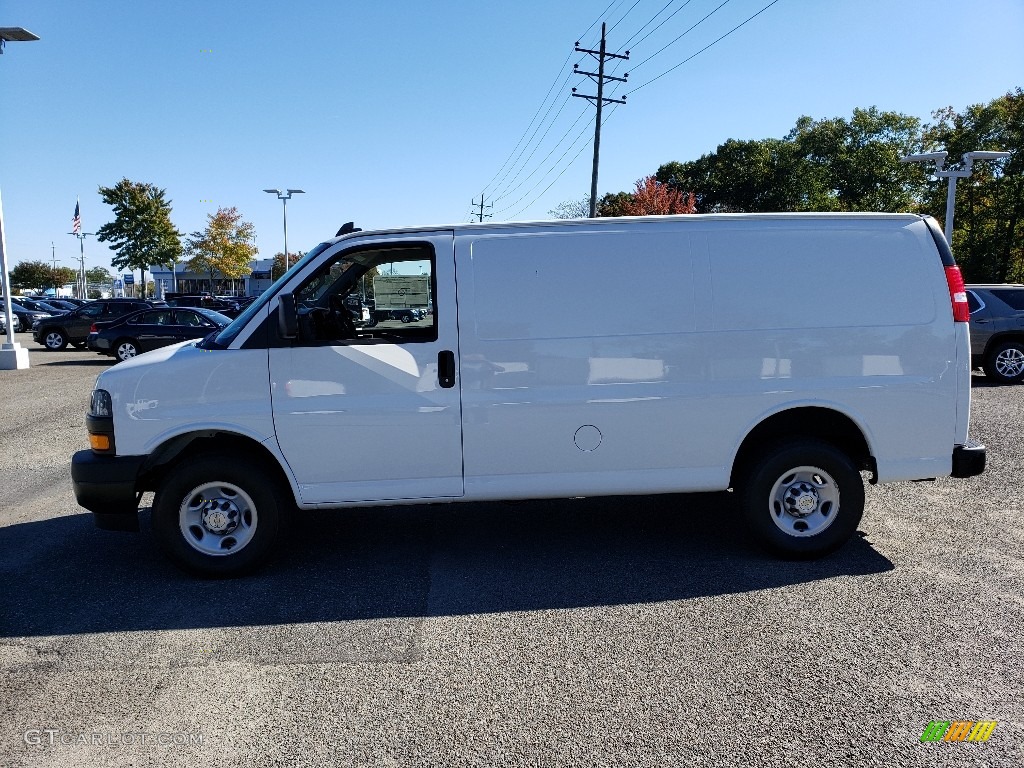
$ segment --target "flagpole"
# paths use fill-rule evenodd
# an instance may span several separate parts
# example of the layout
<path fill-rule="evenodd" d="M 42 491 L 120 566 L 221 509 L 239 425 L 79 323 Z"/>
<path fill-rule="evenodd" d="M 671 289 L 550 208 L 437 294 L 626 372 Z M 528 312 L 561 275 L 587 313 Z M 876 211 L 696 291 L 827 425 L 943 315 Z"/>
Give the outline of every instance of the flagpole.
<path fill-rule="evenodd" d="M 81 232 L 80 200 L 76 195 L 76 206 L 73 221 L 73 230 L 70 234 L 78 238 L 80 242 L 80 267 L 77 281 L 77 291 L 80 299 L 87 300 L 87 283 L 84 264 L 84 241 L 85 237 L 94 235 L 94 233 Z"/>

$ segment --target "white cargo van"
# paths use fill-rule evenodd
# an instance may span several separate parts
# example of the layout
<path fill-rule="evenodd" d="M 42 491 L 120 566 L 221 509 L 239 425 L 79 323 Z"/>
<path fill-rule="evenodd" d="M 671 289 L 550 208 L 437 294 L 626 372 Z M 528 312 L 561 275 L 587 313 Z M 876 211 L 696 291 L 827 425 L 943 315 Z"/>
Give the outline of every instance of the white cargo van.
<path fill-rule="evenodd" d="M 247 571 L 266 557 L 280 528 L 294 524 L 299 509 L 440 502 L 736 490 L 738 518 L 762 543 L 787 556 L 816 556 L 834 549 L 854 534 L 865 505 L 861 471 L 874 483 L 977 474 L 984 470 L 985 446 L 969 441 L 970 367 L 967 301 L 958 269 L 935 221 L 912 214 L 782 214 L 649 217 L 351 232 L 317 246 L 223 331 L 202 341 L 164 348 L 114 366 L 98 376 L 87 421 L 92 449 L 75 454 L 71 468 L 77 499 L 104 529 L 138 529 L 137 505 L 143 491 L 156 491 L 151 524 L 162 547 L 178 565 L 197 573 L 226 574 Z M 373 279 L 399 275 L 426 276 L 431 310 L 412 321 L 384 320 L 371 327 L 354 324 L 343 299 L 354 290 L 372 294 Z"/>

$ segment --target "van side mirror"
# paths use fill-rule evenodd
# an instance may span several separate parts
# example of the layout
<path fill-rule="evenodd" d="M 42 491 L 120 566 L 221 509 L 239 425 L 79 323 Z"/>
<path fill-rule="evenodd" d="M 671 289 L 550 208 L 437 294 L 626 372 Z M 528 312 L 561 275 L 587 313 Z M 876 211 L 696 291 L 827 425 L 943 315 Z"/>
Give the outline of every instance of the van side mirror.
<path fill-rule="evenodd" d="M 296 339 L 298 336 L 298 319 L 294 296 L 292 293 L 284 293 L 279 296 L 278 317 L 278 332 L 280 337 L 284 339 Z"/>

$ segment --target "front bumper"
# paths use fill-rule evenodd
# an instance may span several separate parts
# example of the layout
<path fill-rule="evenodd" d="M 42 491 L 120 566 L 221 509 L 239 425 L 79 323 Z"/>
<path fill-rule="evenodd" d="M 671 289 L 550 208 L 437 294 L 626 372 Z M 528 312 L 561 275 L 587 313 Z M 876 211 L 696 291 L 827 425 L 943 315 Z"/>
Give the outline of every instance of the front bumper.
<path fill-rule="evenodd" d="M 979 475 L 984 472 L 986 464 L 986 447 L 979 442 L 969 439 L 965 445 L 955 446 L 952 456 L 952 477 L 963 478 Z"/>
<path fill-rule="evenodd" d="M 136 487 L 139 472 L 145 460 L 146 456 L 101 456 L 90 450 L 82 450 L 73 454 L 71 470 L 73 487 L 77 503 L 94 514 L 94 522 L 100 529 L 138 531 L 138 498 Z"/>

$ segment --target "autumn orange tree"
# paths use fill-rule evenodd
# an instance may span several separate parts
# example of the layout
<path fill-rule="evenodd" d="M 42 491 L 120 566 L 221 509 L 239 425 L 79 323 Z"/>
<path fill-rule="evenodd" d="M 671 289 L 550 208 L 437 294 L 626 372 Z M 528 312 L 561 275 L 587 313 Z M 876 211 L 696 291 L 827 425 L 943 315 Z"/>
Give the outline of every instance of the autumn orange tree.
<path fill-rule="evenodd" d="M 207 215 L 208 223 L 205 231 L 192 233 L 186 241 L 185 252 L 188 258 L 187 266 L 190 271 L 209 273 L 212 291 L 214 287 L 216 274 L 233 282 L 251 272 L 251 262 L 258 250 L 253 243 L 255 231 L 252 224 L 243 220 L 242 215 L 235 207 L 217 209 L 217 213 Z"/>
<path fill-rule="evenodd" d="M 691 214 L 697 212 L 694 193 L 686 193 L 658 181 L 653 174 L 636 181 L 634 193 L 621 201 L 621 210 L 623 215 L 634 216 L 680 214 Z"/>

